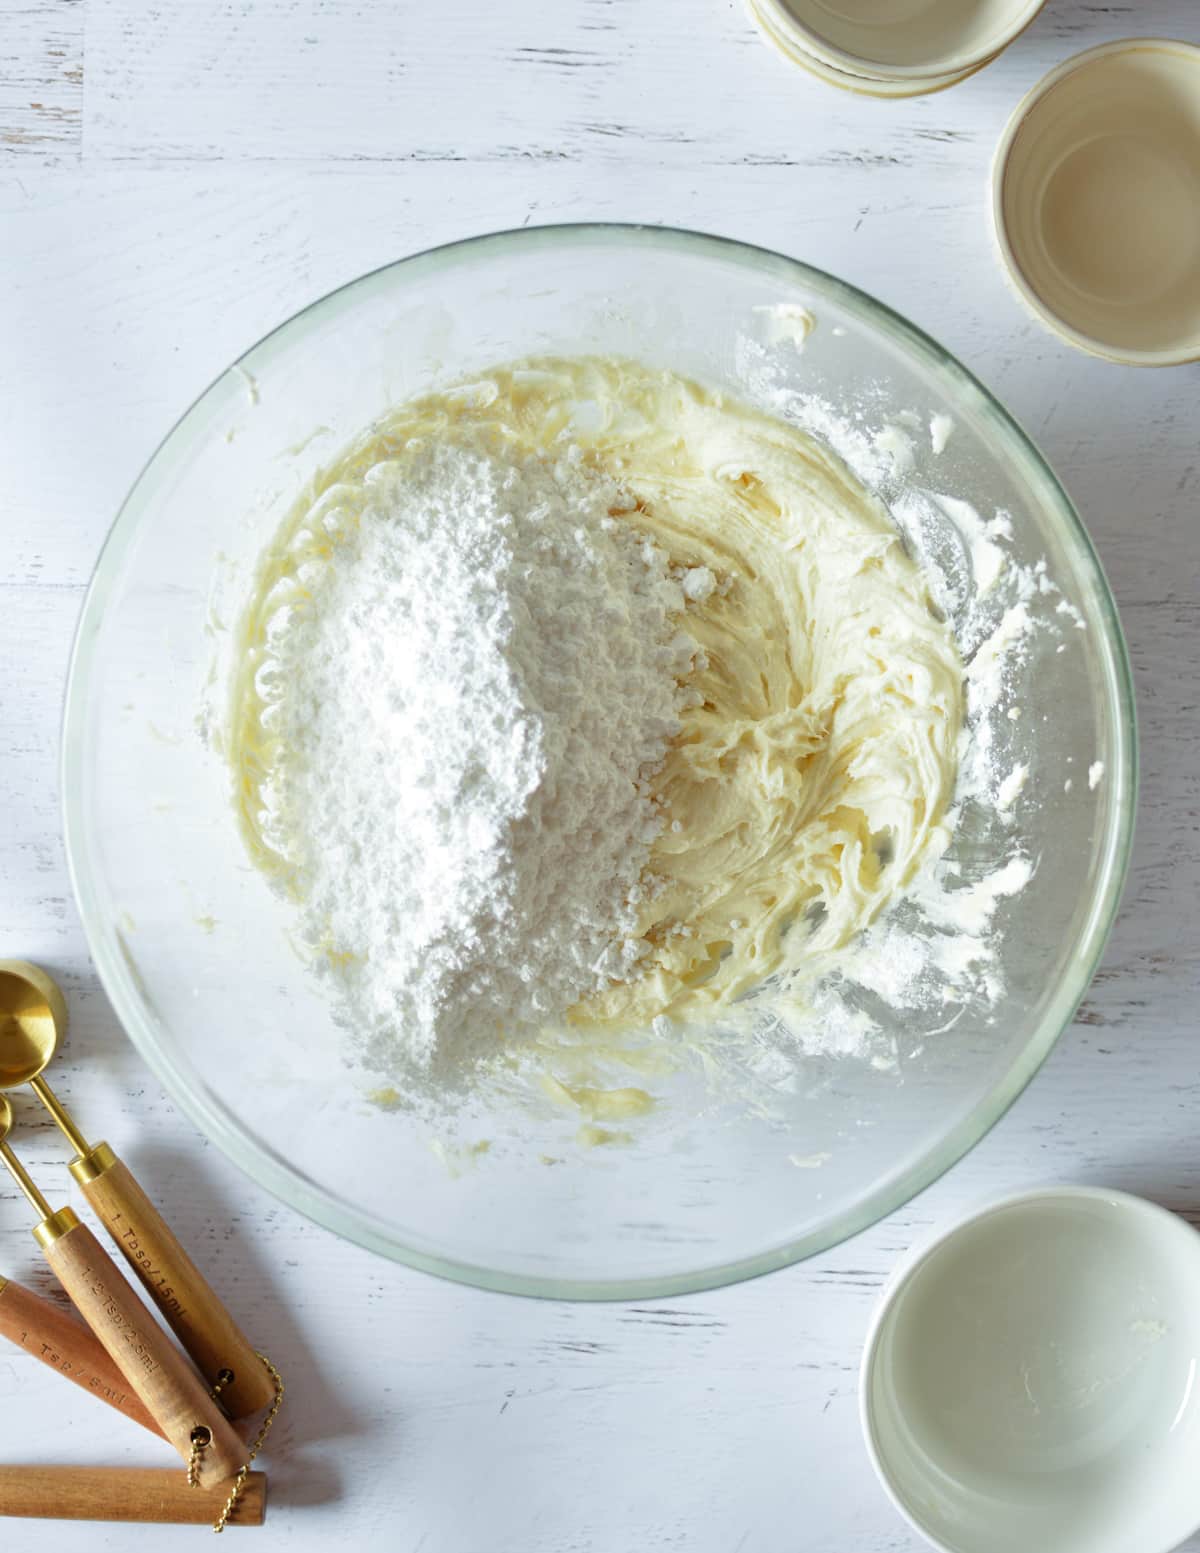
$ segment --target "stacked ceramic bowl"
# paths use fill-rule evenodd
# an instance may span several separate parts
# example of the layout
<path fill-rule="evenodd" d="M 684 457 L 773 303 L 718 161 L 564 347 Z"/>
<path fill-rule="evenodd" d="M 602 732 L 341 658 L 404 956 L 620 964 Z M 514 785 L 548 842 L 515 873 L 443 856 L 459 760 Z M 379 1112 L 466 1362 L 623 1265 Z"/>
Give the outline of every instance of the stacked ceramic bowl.
<path fill-rule="evenodd" d="M 908 97 L 939 91 L 967 78 L 1000 54 L 1040 11 L 1045 0 L 987 0 L 965 7 L 960 0 L 897 0 L 883 7 L 875 0 L 749 0 L 752 15 L 767 37 L 790 58 L 824 80 L 848 90 L 877 97 Z"/>
<path fill-rule="evenodd" d="M 1001 259 L 1017 294 L 1043 324 L 1077 348 L 1127 366 L 1170 366 L 1200 361 L 1200 46 L 1174 39 L 1133 38 L 1098 46 L 1059 65 L 1022 99 L 1002 136 L 993 167 L 993 224 Z M 1035 19 L 1045 0 L 807 0 L 748 0 L 753 20 L 786 57 L 827 82 L 858 94 L 898 99 L 939 91 L 970 76 L 995 58 Z"/>

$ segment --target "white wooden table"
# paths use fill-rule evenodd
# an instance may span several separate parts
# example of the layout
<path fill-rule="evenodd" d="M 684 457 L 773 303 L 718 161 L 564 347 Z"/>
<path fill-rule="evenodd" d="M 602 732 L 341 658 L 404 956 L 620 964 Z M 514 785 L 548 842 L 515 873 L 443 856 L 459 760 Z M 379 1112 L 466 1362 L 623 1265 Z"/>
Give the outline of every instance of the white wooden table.
<path fill-rule="evenodd" d="M 269 1457 L 274 1501 L 255 1547 L 444 1553 L 877 1553 L 918 1547 L 877 1490 L 860 1444 L 854 1391 L 861 1340 L 882 1279 L 906 1245 L 983 1196 L 1040 1179 L 1117 1183 L 1200 1218 L 1200 1049 L 1196 1038 L 1200 881 L 1200 367 L 1141 373 L 1086 359 L 1042 332 L 1007 291 L 991 249 L 985 202 L 990 152 L 1008 112 L 1047 67 L 1084 46 L 1133 32 L 1200 38 L 1197 0 L 1052 1 L 1029 34 L 977 78 L 933 98 L 886 104 L 839 94 L 783 62 L 728 0 L 0 0 L 0 952 L 45 961 L 70 988 L 74 1032 L 55 1079 L 86 1125 L 125 1152 L 251 1332 L 288 1374 L 288 1405 Z M 1136 855 L 1119 927 L 1080 1016 L 1026 1096 L 964 1163 L 905 1210 L 841 1248 L 749 1286 L 646 1306 L 565 1306 L 476 1293 L 406 1271 L 342 1244 L 261 1194 L 198 1136 L 134 1056 L 97 985 L 68 886 L 60 838 L 57 729 L 68 647 L 90 570 L 116 507 L 155 443 L 198 391 L 252 340 L 337 283 L 401 254 L 486 229 L 591 218 L 664 222 L 733 235 L 802 257 L 855 281 L 925 326 L 984 377 L 1044 447 L 1084 514 L 1115 589 L 1134 657 L 1142 719 L 1143 789 Z M 7 1348 L 0 1356 L 0 1460 L 166 1464 L 161 1446 Z M 205 1531 L 4 1523 L 4 1549 L 182 1549 Z M 24 1202 L 0 1183 L 0 1270 L 44 1288 Z M 73 1198 L 62 1144 L 47 1123 L 22 1129 L 23 1155 L 53 1201 Z"/>

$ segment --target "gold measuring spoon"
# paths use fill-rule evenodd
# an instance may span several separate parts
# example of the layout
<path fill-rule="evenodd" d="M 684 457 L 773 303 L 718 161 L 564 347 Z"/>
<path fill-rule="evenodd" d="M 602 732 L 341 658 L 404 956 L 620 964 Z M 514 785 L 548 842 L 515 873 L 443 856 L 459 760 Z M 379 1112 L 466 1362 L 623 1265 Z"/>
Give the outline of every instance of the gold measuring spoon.
<path fill-rule="evenodd" d="M 105 1141 L 91 1147 L 42 1076 L 67 1026 L 67 1006 L 61 990 L 46 972 L 27 962 L 0 960 L 0 1091 L 28 1083 L 77 1152 L 69 1168 L 96 1213 L 210 1386 L 218 1387 L 221 1403 L 233 1418 L 245 1417 L 271 1404 L 275 1395 L 272 1379 L 230 1315 L 123 1162 Z"/>
<path fill-rule="evenodd" d="M 8 1098 L 0 1094 L 0 1157 L 40 1219 L 33 1232 L 47 1262 L 81 1314 L 167 1439 L 189 1463 L 195 1458 L 195 1480 L 203 1487 L 213 1486 L 239 1472 L 247 1452 L 215 1400 L 131 1289 L 93 1235 L 69 1207 L 52 1210 L 6 1141 L 13 1119 Z"/>
<path fill-rule="evenodd" d="M 152 1432 L 162 1433 L 126 1379 L 91 1330 L 40 1295 L 0 1275 L 0 1334 L 55 1371 Z"/>

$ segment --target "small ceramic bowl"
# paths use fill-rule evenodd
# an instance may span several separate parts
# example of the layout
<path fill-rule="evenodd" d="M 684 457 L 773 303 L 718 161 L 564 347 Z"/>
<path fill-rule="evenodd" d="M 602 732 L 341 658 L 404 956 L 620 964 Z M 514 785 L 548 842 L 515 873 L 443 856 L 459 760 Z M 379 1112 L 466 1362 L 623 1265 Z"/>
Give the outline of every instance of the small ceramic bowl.
<path fill-rule="evenodd" d="M 1017 108 L 999 143 L 993 172 L 993 216 L 1000 252 L 1020 296 L 1051 329 L 1075 346 L 1120 363 L 1149 366 L 1173 365 L 1200 359 L 1200 47 L 1172 40 L 1135 39 L 1099 46 L 1068 61 L 1042 80 Z"/>
<path fill-rule="evenodd" d="M 795 40 L 779 29 L 769 0 L 761 0 L 765 8 L 761 10 L 754 0 L 748 0 L 748 8 L 751 16 L 766 38 L 791 62 L 799 65 L 817 78 L 851 93 L 885 99 L 907 98 L 935 93 L 954 85 L 972 75 L 979 66 L 963 71 L 929 77 L 892 79 L 856 74 L 837 68 L 815 54 L 800 47 Z"/>
<path fill-rule="evenodd" d="M 759 0 L 757 5 L 776 33 L 796 50 L 814 56 L 843 73 L 863 78 L 910 83 L 916 92 L 938 89 L 928 83 L 940 78 L 947 85 L 964 78 L 1000 53 L 1038 14 L 1046 0 L 976 0 L 968 6 L 957 0 Z"/>
<path fill-rule="evenodd" d="M 1004 1199 L 953 1228 L 901 1268 L 888 1287 L 868 1337 L 861 1378 L 862 1422 L 871 1459 L 889 1496 L 916 1530 L 944 1553 L 1013 1553 L 1013 1549 L 1079 1553 L 1167 1553 L 1200 1525 L 1200 1237 L 1184 1220 L 1149 1202 L 1117 1191 L 1052 1187 Z"/>

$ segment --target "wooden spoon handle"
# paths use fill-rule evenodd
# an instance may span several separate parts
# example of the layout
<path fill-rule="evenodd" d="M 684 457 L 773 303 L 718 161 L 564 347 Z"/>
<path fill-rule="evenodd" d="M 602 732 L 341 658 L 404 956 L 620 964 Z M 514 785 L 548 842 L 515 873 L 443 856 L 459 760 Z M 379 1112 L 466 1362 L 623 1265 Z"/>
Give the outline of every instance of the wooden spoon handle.
<path fill-rule="evenodd" d="M 71 1169 L 90 1204 L 210 1386 L 220 1385 L 220 1400 L 232 1418 L 243 1418 L 268 1406 L 274 1398 L 274 1386 L 261 1361 L 139 1184 L 106 1143 L 101 1143 L 71 1163 Z"/>
<path fill-rule="evenodd" d="M 193 1430 L 206 1429 L 210 1439 L 199 1455 L 198 1482 L 208 1488 L 236 1473 L 245 1461 L 246 1449 L 198 1377 L 121 1276 L 92 1233 L 66 1208 L 38 1227 L 45 1258 L 110 1357 L 124 1373 L 140 1399 L 185 1462 L 192 1456 Z"/>
<path fill-rule="evenodd" d="M 161 1430 L 112 1359 L 90 1330 L 41 1296 L 10 1280 L 0 1280 L 0 1334 L 63 1376 L 149 1430 L 161 1435 Z"/>
<path fill-rule="evenodd" d="M 185 1474 L 177 1469 L 151 1469 L 30 1465 L 0 1465 L 0 1516 L 176 1524 L 214 1523 L 220 1513 L 232 1485 L 226 1482 L 209 1489 L 188 1487 Z M 253 1470 L 248 1476 L 227 1524 L 234 1526 L 261 1526 L 265 1519 L 267 1475 Z"/>

